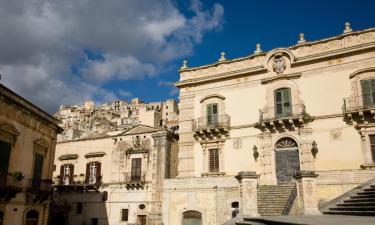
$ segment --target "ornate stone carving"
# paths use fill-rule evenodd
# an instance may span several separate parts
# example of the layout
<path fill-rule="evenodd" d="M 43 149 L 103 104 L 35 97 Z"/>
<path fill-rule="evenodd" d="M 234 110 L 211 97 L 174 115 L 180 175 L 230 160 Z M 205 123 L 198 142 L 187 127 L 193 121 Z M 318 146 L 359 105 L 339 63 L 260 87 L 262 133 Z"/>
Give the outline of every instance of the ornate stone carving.
<path fill-rule="evenodd" d="M 138 136 L 136 136 L 133 140 L 133 150 L 139 150 L 143 149 L 143 140 Z"/>
<path fill-rule="evenodd" d="M 275 54 L 273 61 L 273 70 L 278 74 L 282 74 L 284 71 L 286 67 L 286 63 L 284 58 L 283 57 L 281 53 L 276 53 L 278 54 Z"/>

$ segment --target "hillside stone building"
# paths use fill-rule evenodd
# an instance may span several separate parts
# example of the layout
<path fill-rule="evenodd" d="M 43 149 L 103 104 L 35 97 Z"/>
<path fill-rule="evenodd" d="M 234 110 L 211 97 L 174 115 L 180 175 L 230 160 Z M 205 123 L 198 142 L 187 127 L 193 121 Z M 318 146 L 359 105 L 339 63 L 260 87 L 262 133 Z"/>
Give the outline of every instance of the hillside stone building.
<path fill-rule="evenodd" d="M 163 225 L 200 224 L 206 225 L 223 224 L 240 212 L 244 215 L 255 216 L 259 215 L 304 214 L 319 214 L 318 207 L 358 185 L 375 177 L 375 32 L 375 28 L 354 32 L 347 23 L 343 33 L 337 36 L 316 41 L 309 41 L 301 34 L 297 44 L 286 48 L 277 48 L 267 52 L 262 51 L 258 43 L 253 55 L 227 60 L 224 52 L 216 63 L 197 67 L 189 67 L 185 60 L 180 72 L 180 79 L 175 85 L 180 89 L 178 175 L 176 179 L 164 180 L 163 205 Z M 287 194 L 286 200 L 279 206 L 275 195 L 276 191 Z M 299 197 L 297 203 L 291 202 L 288 210 L 284 208 L 290 195 Z M 275 209 L 269 209 L 270 205 L 274 205 Z"/>
<path fill-rule="evenodd" d="M 0 83 L 0 225 L 47 225 L 49 212 L 49 207 L 52 194 L 52 182 L 53 162 L 57 137 L 57 133 L 61 132 L 61 128 L 58 127 L 56 119 Z"/>

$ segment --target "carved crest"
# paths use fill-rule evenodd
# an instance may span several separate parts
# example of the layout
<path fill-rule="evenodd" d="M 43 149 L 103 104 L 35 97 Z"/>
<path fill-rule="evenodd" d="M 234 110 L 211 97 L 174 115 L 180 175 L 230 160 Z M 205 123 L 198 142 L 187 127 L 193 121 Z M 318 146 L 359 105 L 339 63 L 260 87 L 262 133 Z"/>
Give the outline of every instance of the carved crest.
<path fill-rule="evenodd" d="M 135 150 L 139 150 L 143 148 L 143 140 L 138 136 L 136 136 L 133 140 L 133 149 Z"/>
<path fill-rule="evenodd" d="M 279 54 L 275 54 L 275 56 L 273 60 L 273 68 L 276 73 L 279 74 L 283 73 L 286 67 L 286 63 L 284 58 L 283 57 L 281 53 Z"/>

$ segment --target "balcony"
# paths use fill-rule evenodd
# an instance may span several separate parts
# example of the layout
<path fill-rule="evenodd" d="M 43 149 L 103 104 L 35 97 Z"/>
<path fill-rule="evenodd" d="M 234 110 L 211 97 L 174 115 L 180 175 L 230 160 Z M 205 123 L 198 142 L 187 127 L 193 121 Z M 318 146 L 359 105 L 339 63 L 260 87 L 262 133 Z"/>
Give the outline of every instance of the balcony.
<path fill-rule="evenodd" d="M 344 103 L 342 109 L 343 109 L 343 113 L 344 119 L 347 123 L 356 125 L 359 124 L 364 124 L 371 123 L 375 122 L 375 96 L 369 95 L 361 95 L 363 96 L 358 96 L 347 98 L 344 99 Z"/>
<path fill-rule="evenodd" d="M 306 123 L 311 121 L 312 119 L 306 112 L 305 106 L 302 104 L 293 105 L 286 107 L 278 108 L 272 107 L 259 110 L 260 113 L 259 122 L 255 124 L 255 127 L 263 131 L 270 130 L 271 132 L 289 130 L 293 130 L 301 127 Z"/>
<path fill-rule="evenodd" d="M 17 193 L 22 192 L 24 185 L 24 181 L 22 178 L 18 179 L 13 173 L 10 173 L 6 171 L 0 171 L 0 201 L 8 201 L 15 197 Z"/>
<path fill-rule="evenodd" d="M 126 173 L 125 176 L 125 181 L 127 190 L 128 189 L 143 189 L 144 186 L 146 182 L 146 174 L 144 173 L 139 174 L 141 175 L 135 175 L 130 173 Z"/>
<path fill-rule="evenodd" d="M 101 186 L 102 182 L 102 178 L 101 176 L 91 177 L 88 179 L 83 174 L 79 175 L 80 176 L 74 175 L 71 179 L 69 176 L 65 176 L 62 180 L 60 176 L 54 178 L 53 182 L 55 187 L 57 191 L 65 192 L 76 191 L 98 191 L 98 188 Z"/>
<path fill-rule="evenodd" d="M 213 115 L 206 117 L 202 117 L 195 120 L 193 126 L 195 139 L 199 141 L 207 141 L 224 140 L 229 136 L 230 122 L 230 117 L 227 115 Z"/>
<path fill-rule="evenodd" d="M 53 183 L 51 179 L 38 179 L 34 178 L 29 180 L 27 190 L 27 201 L 35 203 L 36 202 L 42 202 L 48 200 L 49 200 L 52 195 L 53 188 L 52 187 L 52 183 Z"/>

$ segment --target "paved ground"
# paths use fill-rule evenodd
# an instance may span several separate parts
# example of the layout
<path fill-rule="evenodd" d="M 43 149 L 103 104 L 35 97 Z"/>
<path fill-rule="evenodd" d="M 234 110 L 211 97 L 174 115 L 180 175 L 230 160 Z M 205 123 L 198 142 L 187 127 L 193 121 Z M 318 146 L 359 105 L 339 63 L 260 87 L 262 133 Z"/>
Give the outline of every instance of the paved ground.
<path fill-rule="evenodd" d="M 375 217 L 358 216 L 330 215 L 320 215 L 316 216 L 279 216 L 251 218 L 257 221 L 267 224 L 272 224 L 273 220 L 276 223 L 292 224 L 307 225 L 375 225 Z M 272 223 L 266 223 L 270 221 Z"/>

